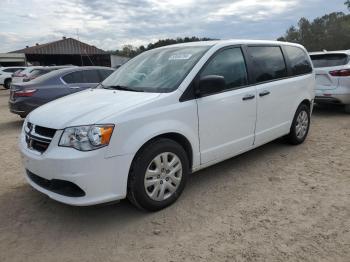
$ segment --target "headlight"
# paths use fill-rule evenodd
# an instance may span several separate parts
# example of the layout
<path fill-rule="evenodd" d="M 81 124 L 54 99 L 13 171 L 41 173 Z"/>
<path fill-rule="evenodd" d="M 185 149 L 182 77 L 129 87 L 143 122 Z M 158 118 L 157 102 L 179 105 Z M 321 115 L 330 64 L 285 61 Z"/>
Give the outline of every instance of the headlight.
<path fill-rule="evenodd" d="M 89 151 L 101 148 L 109 144 L 114 127 L 114 125 L 91 125 L 89 126 L 83 126 L 71 127 L 64 129 L 63 133 L 60 139 L 59 146 L 67 147 L 71 147 L 81 151 Z"/>

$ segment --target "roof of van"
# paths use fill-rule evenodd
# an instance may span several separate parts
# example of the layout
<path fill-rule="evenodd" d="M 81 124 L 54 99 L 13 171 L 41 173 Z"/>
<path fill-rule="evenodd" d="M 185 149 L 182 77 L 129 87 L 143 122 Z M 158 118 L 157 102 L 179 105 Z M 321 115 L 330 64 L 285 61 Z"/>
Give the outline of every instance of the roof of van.
<path fill-rule="evenodd" d="M 313 55 L 317 55 L 332 54 L 346 54 L 350 55 L 350 50 L 342 50 L 334 51 L 330 51 L 324 50 L 326 51 L 315 52 L 311 52 L 308 54 Z"/>
<path fill-rule="evenodd" d="M 229 40 L 218 40 L 204 41 L 192 42 L 176 44 L 161 47 L 159 48 L 164 48 L 177 46 L 181 47 L 182 46 L 206 46 L 223 45 L 221 46 L 230 45 L 234 45 L 247 44 L 247 45 L 251 44 L 255 44 L 276 45 L 289 45 L 302 47 L 304 46 L 294 43 L 280 41 L 262 40 L 255 40 L 235 39 L 231 39 Z"/>

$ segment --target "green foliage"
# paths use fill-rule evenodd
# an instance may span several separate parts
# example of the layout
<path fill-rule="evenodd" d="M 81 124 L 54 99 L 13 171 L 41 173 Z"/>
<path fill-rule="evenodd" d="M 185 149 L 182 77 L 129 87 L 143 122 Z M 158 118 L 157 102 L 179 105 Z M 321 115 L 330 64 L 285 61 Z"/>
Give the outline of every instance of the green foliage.
<path fill-rule="evenodd" d="M 278 40 L 299 43 L 305 46 L 309 51 L 334 50 L 350 49 L 350 15 L 347 15 L 341 12 L 334 12 L 315 19 L 311 22 L 305 18 L 300 19 L 297 27 L 291 26 L 286 32 L 284 36 L 277 39 Z M 350 7 L 350 0 L 347 1 Z"/>
<path fill-rule="evenodd" d="M 214 39 L 206 38 L 200 38 L 196 37 L 192 36 L 194 37 L 190 37 L 171 39 L 163 39 L 156 41 L 158 42 L 148 44 L 147 47 L 146 47 L 142 45 L 138 47 L 137 47 L 130 45 L 124 45 L 121 50 L 117 50 L 111 53 L 122 56 L 131 57 L 133 57 L 145 51 L 164 46 L 169 45 L 181 43 L 191 42 L 202 41 L 207 41 L 212 40 Z"/>
<path fill-rule="evenodd" d="M 347 0 L 344 4 L 346 5 L 350 12 L 350 0 Z"/>

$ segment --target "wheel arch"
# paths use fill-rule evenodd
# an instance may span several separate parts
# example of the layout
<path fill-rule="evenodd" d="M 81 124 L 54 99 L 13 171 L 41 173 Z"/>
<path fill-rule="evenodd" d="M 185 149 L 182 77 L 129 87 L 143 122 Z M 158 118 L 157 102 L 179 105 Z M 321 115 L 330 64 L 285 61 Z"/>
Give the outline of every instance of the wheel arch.
<path fill-rule="evenodd" d="M 311 101 L 308 99 L 304 99 L 298 106 L 298 107 L 302 104 L 303 104 L 307 105 L 310 109 L 311 112 Z"/>
<path fill-rule="evenodd" d="M 172 140 L 179 144 L 181 146 L 182 146 L 185 151 L 188 158 L 189 164 L 189 168 L 191 171 L 193 164 L 193 156 L 194 152 L 193 151 L 193 147 L 188 138 L 187 139 L 184 135 L 177 132 L 168 132 L 166 133 L 158 134 L 151 138 L 142 145 L 137 151 L 132 161 L 133 164 L 134 160 L 142 149 L 146 146 L 158 139 L 165 138 Z"/>
<path fill-rule="evenodd" d="M 310 115 L 312 112 L 312 100 L 311 100 L 308 98 L 304 98 L 299 100 L 301 102 L 297 102 L 294 106 L 294 111 L 292 111 L 290 116 L 291 122 L 290 120 L 290 125 L 289 130 L 292 126 L 295 115 L 297 111 L 300 106 L 300 105 L 305 104 L 310 110 Z"/>

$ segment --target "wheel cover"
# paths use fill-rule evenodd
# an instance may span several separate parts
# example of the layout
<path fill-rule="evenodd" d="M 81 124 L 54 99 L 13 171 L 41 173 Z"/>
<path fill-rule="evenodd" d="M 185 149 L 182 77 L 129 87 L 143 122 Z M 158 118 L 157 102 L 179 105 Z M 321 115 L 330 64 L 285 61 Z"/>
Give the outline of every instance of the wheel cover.
<path fill-rule="evenodd" d="M 150 163 L 146 170 L 144 180 L 144 184 L 145 190 L 148 196 L 153 200 L 158 201 L 162 201 L 167 199 L 175 193 L 181 182 L 182 176 L 182 165 L 181 161 L 177 155 L 173 153 L 169 152 L 165 152 L 156 156 Z"/>
<path fill-rule="evenodd" d="M 309 123 L 309 118 L 307 112 L 303 110 L 303 111 L 300 112 L 297 118 L 296 125 L 295 129 L 297 138 L 299 139 L 303 139 L 305 136 L 306 135 Z"/>

